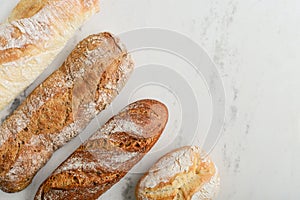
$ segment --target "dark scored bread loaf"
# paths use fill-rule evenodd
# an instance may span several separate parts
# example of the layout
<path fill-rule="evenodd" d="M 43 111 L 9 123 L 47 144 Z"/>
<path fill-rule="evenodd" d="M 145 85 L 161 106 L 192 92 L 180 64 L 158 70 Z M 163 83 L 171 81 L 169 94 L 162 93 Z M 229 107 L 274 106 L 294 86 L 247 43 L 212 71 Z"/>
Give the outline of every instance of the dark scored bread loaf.
<path fill-rule="evenodd" d="M 15 112 L 4 121 L 0 128 L 0 188 L 6 192 L 16 192 L 21 190 L 28 186 L 39 169 L 45 165 L 52 155 L 54 151 L 69 141 L 85 128 L 90 121 L 113 100 L 122 88 L 127 80 L 133 69 L 133 63 L 124 46 L 114 37 L 108 33 L 103 33 L 95 35 L 91 35 L 79 43 L 66 60 L 61 67 L 57 70 L 32 92 L 20 106 L 15 111 Z"/>
<path fill-rule="evenodd" d="M 44 200 L 48 199 L 63 200 L 91 200 L 96 199 L 115 184 L 149 151 L 159 138 L 164 129 L 168 119 L 168 112 L 165 105 L 155 100 L 141 100 L 127 106 L 117 115 L 112 118 L 100 129 L 95 133 L 83 144 L 48 177 L 40 187 L 35 197 L 35 200 Z"/>

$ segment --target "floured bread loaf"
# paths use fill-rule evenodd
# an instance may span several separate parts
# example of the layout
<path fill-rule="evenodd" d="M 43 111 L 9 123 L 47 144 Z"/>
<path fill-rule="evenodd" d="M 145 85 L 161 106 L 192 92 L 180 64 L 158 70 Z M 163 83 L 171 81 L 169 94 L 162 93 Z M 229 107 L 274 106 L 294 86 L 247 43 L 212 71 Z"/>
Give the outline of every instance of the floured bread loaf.
<path fill-rule="evenodd" d="M 7 23 L 0 24 L 0 110 L 10 103 L 15 97 L 35 80 L 54 59 L 74 33 L 88 18 L 99 10 L 98 0 L 21 0 L 12 12 Z"/>
<path fill-rule="evenodd" d="M 208 157 L 204 158 L 201 155 L 201 151 L 198 147 L 192 146 L 193 147 L 188 146 L 186 147 L 182 147 L 167 154 L 157 161 L 150 169 L 148 173 L 141 178 L 136 188 L 136 196 L 138 200 L 209 200 L 214 198 L 218 192 L 220 183 L 218 171 L 215 165 Z"/>
<path fill-rule="evenodd" d="M 92 35 L 81 41 L 71 53 L 61 67 L 51 75 L 31 93 L 17 109 L 3 123 L 0 127 L 0 188 L 6 192 L 16 192 L 25 188 L 30 182 L 39 169 L 45 165 L 55 151 L 80 133 L 98 113 L 107 107 L 118 94 L 125 84 L 133 70 L 133 61 L 125 48 L 117 39 L 108 33 L 99 33 L 101 34 Z"/>
<path fill-rule="evenodd" d="M 156 143 L 164 129 L 168 119 L 168 111 L 165 105 L 155 100 L 141 100 L 131 104 L 123 109 L 121 112 L 112 118 L 100 129 L 95 133 L 52 173 L 40 187 L 35 197 L 35 200 L 45 200 L 49 199 L 62 200 L 94 200 L 110 188 L 126 175 L 127 173 L 152 147 Z"/>

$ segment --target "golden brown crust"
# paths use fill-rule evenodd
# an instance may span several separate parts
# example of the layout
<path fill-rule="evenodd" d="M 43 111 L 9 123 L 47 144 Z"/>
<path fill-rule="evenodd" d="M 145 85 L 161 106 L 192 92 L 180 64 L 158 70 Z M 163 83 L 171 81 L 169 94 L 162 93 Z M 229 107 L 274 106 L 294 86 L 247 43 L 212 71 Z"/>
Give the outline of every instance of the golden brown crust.
<path fill-rule="evenodd" d="M 71 38 L 75 31 L 92 15 L 99 11 L 99 6 L 98 0 L 21 0 L 12 12 L 7 23 L 0 24 L 0 111 L 17 95 L 35 80 L 52 61 L 65 45 L 67 41 Z"/>
<path fill-rule="evenodd" d="M 214 163 L 207 157 L 202 157 L 202 152 L 198 147 L 192 146 L 193 147 L 187 146 L 175 150 L 165 155 L 156 162 L 150 169 L 140 180 L 136 187 L 136 198 L 139 200 L 166 200 L 164 199 L 173 200 L 208 200 L 214 198 L 219 189 L 219 177 L 217 169 Z"/>
<path fill-rule="evenodd" d="M 168 112 L 166 106 L 159 102 L 154 100 L 141 100 L 131 104 L 125 108 L 117 115 L 112 118 L 90 138 L 83 144 L 66 160 L 52 173 L 40 187 L 35 197 L 35 200 L 50 199 L 54 199 L 58 200 L 63 199 L 90 199 L 88 200 L 96 199 L 116 183 L 149 151 L 159 138 L 164 129 L 168 119 Z"/>
<path fill-rule="evenodd" d="M 127 80 L 133 69 L 133 63 L 125 48 L 109 33 L 100 33 L 102 34 L 92 35 L 80 42 L 66 60 L 62 66 L 51 75 L 27 97 L 25 101 L 18 107 L 12 115 L 7 118 L 0 127 L 0 187 L 3 191 L 10 192 L 14 192 L 22 190 L 29 184 L 36 173 L 49 159 L 54 151 L 66 143 L 75 136 L 102 110 L 110 103 L 122 88 Z M 112 75 L 107 78 L 107 74 Z"/>
<path fill-rule="evenodd" d="M 15 7 L 8 18 L 9 23 L 10 22 L 21 19 L 33 17 L 35 15 L 40 11 L 47 5 L 57 5 L 62 0 L 21 0 Z M 95 10 L 99 10 L 98 3 L 99 5 L 99 0 L 77 0 L 79 6 L 80 5 L 81 6 L 83 11 L 87 11 L 90 10 L 89 6 L 93 5 Z M 75 3 L 69 0 L 63 0 L 67 3 L 75 5 L 73 4 Z"/>
<path fill-rule="evenodd" d="M 18 20 L 23 18 L 27 18 L 31 17 L 41 10 L 50 0 L 21 0 L 16 6 L 11 13 L 8 19 L 10 21 Z"/>

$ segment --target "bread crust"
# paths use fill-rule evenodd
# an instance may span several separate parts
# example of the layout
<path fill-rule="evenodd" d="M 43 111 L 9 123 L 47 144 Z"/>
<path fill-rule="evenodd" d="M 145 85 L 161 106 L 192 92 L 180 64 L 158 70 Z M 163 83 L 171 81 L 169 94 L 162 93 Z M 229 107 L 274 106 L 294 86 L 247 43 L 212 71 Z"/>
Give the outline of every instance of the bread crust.
<path fill-rule="evenodd" d="M 86 141 L 46 179 L 39 189 L 34 200 L 56 199 L 57 200 L 80 200 L 87 199 L 91 200 L 96 199 L 116 183 L 149 151 L 159 138 L 164 129 L 168 119 L 168 112 L 166 106 L 159 102 L 154 100 L 141 100 L 131 104 L 123 109 L 120 113 L 112 118 Z"/>
<path fill-rule="evenodd" d="M 218 171 L 214 163 L 210 159 L 209 157 L 203 157 L 203 153 L 197 146 L 187 146 L 175 150 L 165 155 L 156 162 L 150 169 L 140 180 L 136 187 L 136 194 L 137 200 L 209 200 L 214 198 L 218 192 L 220 183 Z"/>
<path fill-rule="evenodd" d="M 0 110 L 10 103 L 15 97 L 35 80 L 54 59 L 74 33 L 89 17 L 99 11 L 99 5 L 98 0 L 21 0 L 12 12 L 7 23 L 0 24 Z"/>
<path fill-rule="evenodd" d="M 6 192 L 16 192 L 21 190 L 28 186 L 37 172 L 52 156 L 53 152 L 73 138 L 86 127 L 89 122 L 114 99 L 125 84 L 133 69 L 133 61 L 123 45 L 117 39 L 108 33 L 99 33 L 101 34 L 92 35 L 81 41 L 71 53 L 62 66 L 51 75 L 29 95 L 26 99 L 3 123 L 0 127 L 0 188 Z"/>

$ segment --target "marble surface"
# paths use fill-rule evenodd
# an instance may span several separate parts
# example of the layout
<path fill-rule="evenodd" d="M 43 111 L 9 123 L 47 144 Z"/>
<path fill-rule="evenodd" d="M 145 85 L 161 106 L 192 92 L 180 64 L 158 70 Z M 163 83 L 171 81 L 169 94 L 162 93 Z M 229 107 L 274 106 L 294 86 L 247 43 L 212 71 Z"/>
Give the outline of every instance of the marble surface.
<path fill-rule="evenodd" d="M 214 61 L 221 75 L 226 95 L 226 116 L 221 138 L 211 154 L 212 158 L 218 166 L 221 174 L 221 188 L 218 200 L 259 199 L 300 199 L 300 194 L 298 181 L 300 177 L 300 116 L 300 96 L 299 89 L 300 57 L 296 55 L 300 50 L 300 2 L 296 0 L 283 1 L 279 0 L 189 0 L 185 1 L 173 0 L 156 1 L 152 0 L 103 0 L 100 14 L 85 24 L 69 43 L 75 44 L 88 33 L 93 33 L 105 30 L 117 33 L 144 27 L 158 27 L 172 30 L 185 34 L 203 47 Z M 130 174 L 104 195 L 101 199 L 111 199 L 111 195 L 117 195 L 114 199 L 134 199 L 133 191 L 139 175 Z M 0 7 L 0 21 L 4 20 L 17 1 L 7 0 L 2 0 Z M 51 66 L 58 66 L 70 51 L 69 47 L 54 62 Z M 37 83 L 44 79 L 56 67 L 52 67 L 38 79 Z M 8 195 L 0 193 L 0 199 L 9 199 Z M 27 93 L 35 87 L 31 86 Z"/>

